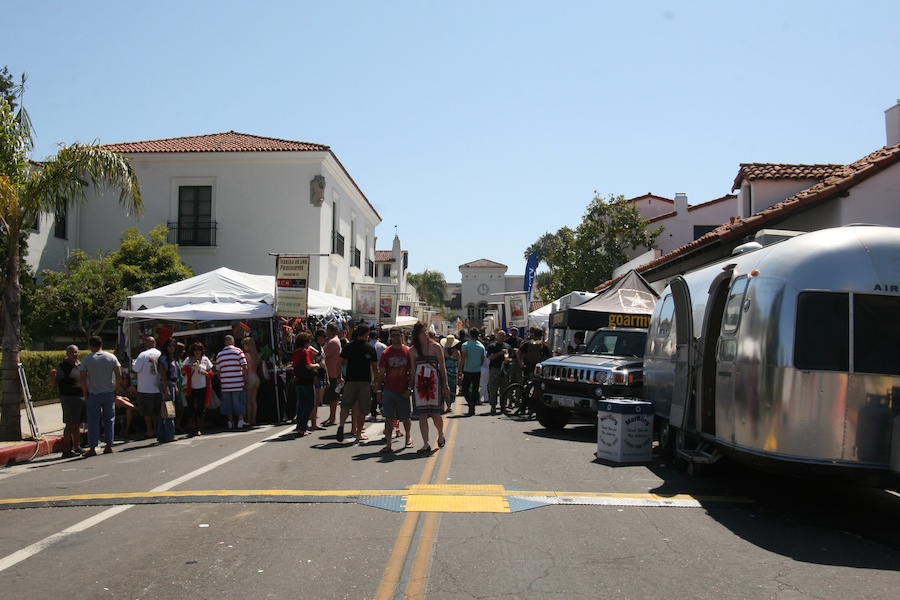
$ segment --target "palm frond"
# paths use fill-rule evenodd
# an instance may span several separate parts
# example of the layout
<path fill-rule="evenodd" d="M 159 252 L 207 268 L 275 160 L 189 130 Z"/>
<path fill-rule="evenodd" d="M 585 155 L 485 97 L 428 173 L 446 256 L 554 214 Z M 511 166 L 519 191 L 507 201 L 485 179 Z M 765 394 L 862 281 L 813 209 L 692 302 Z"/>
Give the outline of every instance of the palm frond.
<path fill-rule="evenodd" d="M 43 168 L 36 170 L 26 185 L 29 209 L 35 208 L 45 211 L 53 211 L 67 202 L 81 203 L 86 200 L 84 188 L 88 180 L 99 190 L 103 191 L 113 188 L 118 189 L 119 195 L 118 201 L 121 206 L 136 216 L 141 214 L 143 209 L 139 181 L 128 160 L 120 154 L 105 149 L 100 146 L 75 143 L 68 146 L 63 146 L 56 155 L 43 162 Z"/>

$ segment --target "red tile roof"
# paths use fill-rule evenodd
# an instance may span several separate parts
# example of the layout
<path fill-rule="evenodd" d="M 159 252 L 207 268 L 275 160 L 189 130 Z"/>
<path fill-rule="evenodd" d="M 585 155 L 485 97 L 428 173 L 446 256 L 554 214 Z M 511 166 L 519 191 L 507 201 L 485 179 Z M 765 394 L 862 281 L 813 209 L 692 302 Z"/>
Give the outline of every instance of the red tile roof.
<path fill-rule="evenodd" d="M 507 268 L 507 265 L 482 258 L 465 264 L 459 265 L 459 268 Z"/>
<path fill-rule="evenodd" d="M 125 154 L 158 153 L 251 152 L 328 152 L 338 164 L 380 221 L 380 216 L 344 166 L 327 145 L 270 138 L 230 131 L 223 133 L 135 142 L 130 142 L 104 145 L 104 148 Z"/>
<path fill-rule="evenodd" d="M 375 250 L 375 262 L 389 262 L 393 261 L 393 250 Z M 401 255 L 407 254 L 407 250 L 401 250 Z"/>
<path fill-rule="evenodd" d="M 882 148 L 853 163 L 835 168 L 824 180 L 752 216 L 724 224 L 693 241 L 667 254 L 636 268 L 639 273 L 643 273 L 707 246 L 731 240 L 738 237 L 747 235 L 766 226 L 782 220 L 795 212 L 839 195 L 900 161 L 900 144 Z M 619 278 L 599 284 L 595 291 L 607 288 Z"/>
<path fill-rule="evenodd" d="M 778 180 L 792 180 L 815 179 L 820 181 L 831 175 L 837 170 L 843 167 L 843 165 L 833 164 L 817 164 L 811 165 L 795 164 L 755 163 L 745 163 L 740 165 L 739 171 L 734 181 L 732 191 L 739 189 L 743 180 L 751 181 L 763 179 Z"/>
<path fill-rule="evenodd" d="M 290 141 L 228 131 L 223 133 L 135 142 L 130 142 L 104 145 L 107 149 L 122 153 L 182 153 L 205 152 L 270 152 L 293 151 L 329 151 L 329 147 L 325 145 L 303 142 Z"/>

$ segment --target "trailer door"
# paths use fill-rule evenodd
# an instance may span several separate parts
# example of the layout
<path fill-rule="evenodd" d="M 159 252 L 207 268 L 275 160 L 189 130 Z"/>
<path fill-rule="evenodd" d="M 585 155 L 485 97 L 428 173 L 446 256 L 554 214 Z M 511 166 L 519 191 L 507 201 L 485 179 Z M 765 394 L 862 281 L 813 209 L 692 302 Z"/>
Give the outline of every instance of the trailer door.
<path fill-rule="evenodd" d="M 692 371 L 693 355 L 691 348 L 693 337 L 693 325 L 690 292 L 686 281 L 680 276 L 669 282 L 675 306 L 675 329 L 676 337 L 675 372 L 672 402 L 670 412 L 670 424 L 679 429 L 685 429 L 687 425 L 687 416 L 691 412 L 687 410 L 691 396 L 692 380 L 690 375 Z"/>

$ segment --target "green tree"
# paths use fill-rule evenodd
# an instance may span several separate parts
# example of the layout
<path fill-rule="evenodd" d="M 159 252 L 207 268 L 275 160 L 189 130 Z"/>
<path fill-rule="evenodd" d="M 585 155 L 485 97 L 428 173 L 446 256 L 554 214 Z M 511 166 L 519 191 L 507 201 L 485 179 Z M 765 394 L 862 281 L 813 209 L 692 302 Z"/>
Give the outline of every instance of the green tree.
<path fill-rule="evenodd" d="M 0 96 L 4 97 L 10 105 L 12 110 L 15 111 L 17 104 L 18 96 L 16 91 L 17 87 L 12 76 L 9 72 L 7 67 L 4 67 L 0 73 Z"/>
<path fill-rule="evenodd" d="M 563 227 L 553 235 L 545 234 L 526 251 L 526 258 L 535 247 L 540 249 L 542 259 L 550 269 L 549 282 L 544 281 L 540 290 L 548 299 L 554 299 L 576 290 L 592 290 L 598 285 L 610 279 L 615 268 L 629 261 L 628 249 L 634 251 L 640 247 L 653 248 L 657 237 L 661 234 L 662 229 L 650 232 L 636 207 L 621 196 L 609 196 L 606 200 L 597 193 L 588 206 L 580 224 L 574 229 Z"/>
<path fill-rule="evenodd" d="M 446 294 L 447 284 L 444 276 L 440 271 L 426 270 L 418 274 L 412 273 L 407 275 L 407 281 L 416 288 L 419 295 L 426 303 L 439 310 L 442 314 L 445 312 L 444 301 Z"/>
<path fill-rule="evenodd" d="M 84 181 L 89 181 L 97 189 L 118 189 L 120 205 L 137 215 L 142 209 L 139 180 L 127 160 L 120 155 L 96 145 L 73 144 L 61 146 L 57 154 L 36 165 L 30 161 L 29 154 L 33 148 L 31 128 L 23 105 L 15 113 L 6 98 L 0 97 L 0 226 L 5 231 L 6 260 L 2 283 L 2 310 L 3 316 L 2 359 L 0 366 L 2 373 L 2 401 L 0 405 L 0 440 L 21 440 L 20 404 L 21 398 L 17 367 L 21 345 L 21 303 L 19 242 L 28 232 L 28 226 L 43 213 L 56 213 L 68 203 L 80 203 L 86 201 Z M 21 103 L 22 85 L 15 93 Z"/>
<path fill-rule="evenodd" d="M 36 335 L 46 338 L 61 336 L 70 336 L 85 348 L 91 335 L 98 335 L 110 324 L 115 323 L 117 313 L 130 293 L 123 285 L 123 274 L 113 263 L 110 257 L 101 255 L 94 259 L 82 250 L 74 250 L 68 256 L 62 272 L 48 270 L 42 271 L 42 281 L 32 301 L 32 310 L 29 316 L 29 329 Z"/>
<path fill-rule="evenodd" d="M 136 228 L 125 229 L 120 238 L 120 248 L 110 255 L 111 263 L 122 273 L 122 284 L 130 294 L 140 293 L 192 277 L 194 273 L 189 266 L 183 263 L 177 251 L 177 245 L 167 243 L 168 229 L 166 224 L 159 224 L 149 232 L 149 240 Z"/>

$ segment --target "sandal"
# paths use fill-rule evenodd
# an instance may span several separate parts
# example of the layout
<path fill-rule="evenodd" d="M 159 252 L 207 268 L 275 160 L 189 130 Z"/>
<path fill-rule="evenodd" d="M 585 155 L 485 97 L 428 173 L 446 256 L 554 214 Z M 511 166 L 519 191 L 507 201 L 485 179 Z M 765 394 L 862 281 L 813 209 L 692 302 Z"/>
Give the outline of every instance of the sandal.
<path fill-rule="evenodd" d="M 324 421 L 321 425 L 324 427 L 333 426 L 336 424 L 334 420 L 329 420 L 331 419 Z"/>
<path fill-rule="evenodd" d="M 417 453 L 424 454 L 429 454 L 433 451 L 432 450 L 429 444 L 426 444 L 426 445 L 419 449 Z"/>
<path fill-rule="evenodd" d="M 446 441 L 443 435 L 438 440 L 438 442 L 437 443 L 439 448 L 443 448 L 445 445 Z"/>
<path fill-rule="evenodd" d="M 405 444 L 405 448 L 409 449 L 413 448 L 413 443 L 411 440 L 407 440 Z"/>
<path fill-rule="evenodd" d="M 325 427 L 317 425 L 310 428 L 312 430 L 325 430 Z"/>
<path fill-rule="evenodd" d="M 393 449 L 387 446 L 383 446 L 378 452 L 382 454 L 388 454 L 393 453 Z"/>

